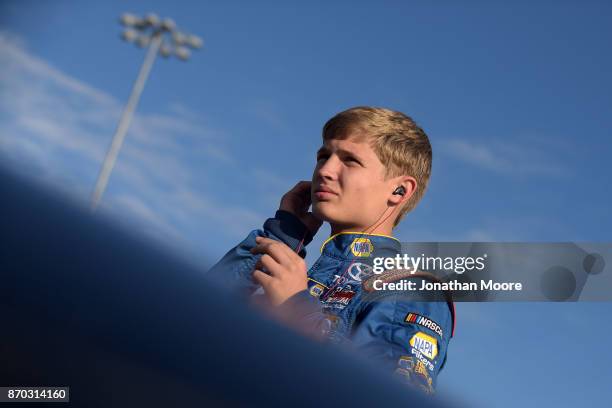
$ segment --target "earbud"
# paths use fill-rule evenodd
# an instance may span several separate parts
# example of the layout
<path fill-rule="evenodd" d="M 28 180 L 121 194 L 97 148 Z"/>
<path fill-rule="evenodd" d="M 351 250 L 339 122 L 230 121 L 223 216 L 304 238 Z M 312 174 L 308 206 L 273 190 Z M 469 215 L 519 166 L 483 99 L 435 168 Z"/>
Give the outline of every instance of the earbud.
<path fill-rule="evenodd" d="M 403 196 L 406 194 L 406 190 L 405 190 L 404 186 L 400 186 L 396 188 L 392 194 L 394 195 L 398 195 Z"/>

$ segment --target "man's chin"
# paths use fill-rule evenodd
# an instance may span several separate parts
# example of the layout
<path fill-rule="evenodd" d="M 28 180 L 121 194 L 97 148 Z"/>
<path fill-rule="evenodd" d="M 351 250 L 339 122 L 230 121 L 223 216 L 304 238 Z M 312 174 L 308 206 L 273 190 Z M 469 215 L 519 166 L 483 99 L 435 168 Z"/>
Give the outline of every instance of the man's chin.
<path fill-rule="evenodd" d="M 319 219 L 325 222 L 329 223 L 333 230 L 337 225 L 344 225 L 345 221 L 338 217 L 338 213 L 337 208 L 328 202 L 318 202 L 313 205 L 312 210 L 313 215 Z"/>
<path fill-rule="evenodd" d="M 312 205 L 312 212 L 314 216 L 325 222 L 332 223 L 336 220 L 335 219 L 329 208 L 327 208 L 326 202 L 318 202 Z"/>

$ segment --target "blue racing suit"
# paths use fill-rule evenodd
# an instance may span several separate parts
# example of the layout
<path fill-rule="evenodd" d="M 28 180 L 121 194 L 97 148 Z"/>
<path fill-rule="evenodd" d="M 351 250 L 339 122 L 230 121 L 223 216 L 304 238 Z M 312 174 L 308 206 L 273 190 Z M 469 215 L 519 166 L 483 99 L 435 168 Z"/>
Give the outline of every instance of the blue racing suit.
<path fill-rule="evenodd" d="M 401 252 L 401 243 L 393 237 L 355 232 L 338 234 L 331 237 L 322 245 L 321 255 L 308 272 L 308 289 L 294 295 L 279 307 L 293 310 L 295 318 L 333 343 L 349 345 L 364 356 L 378 360 L 403 380 L 419 387 L 429 394 L 433 392 L 438 374 L 446 361 L 447 349 L 454 326 L 454 309 L 451 302 L 444 297 L 428 298 L 420 291 L 392 291 L 372 290 L 374 280 L 379 279 L 383 282 L 394 282 L 385 274 L 375 274 L 372 267 L 372 260 L 377 257 L 394 257 Z M 255 237 L 261 235 L 284 243 L 304 257 L 306 253 L 303 248 L 312 240 L 312 236 L 300 220 L 291 213 L 279 210 L 274 218 L 269 219 L 264 223 L 263 230 L 254 230 L 206 273 L 224 287 L 251 295 L 260 287 L 250 278 L 260 255 L 251 254 L 250 249 L 256 246 Z M 402 279 L 410 278 L 419 288 L 426 276 L 417 274 L 412 276 L 404 274 Z"/>

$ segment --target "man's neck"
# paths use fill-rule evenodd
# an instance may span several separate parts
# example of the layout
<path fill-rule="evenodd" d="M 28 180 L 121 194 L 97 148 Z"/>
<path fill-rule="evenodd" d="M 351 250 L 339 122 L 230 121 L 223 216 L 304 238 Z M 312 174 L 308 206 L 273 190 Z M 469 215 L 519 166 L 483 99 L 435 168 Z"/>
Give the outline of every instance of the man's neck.
<path fill-rule="evenodd" d="M 345 226 L 331 225 L 331 232 L 330 236 L 336 235 L 340 233 L 353 233 L 376 234 L 381 235 L 392 236 L 393 232 L 391 227 L 386 225 L 382 225 L 372 230 L 373 229 L 368 230 L 368 227 L 353 226 L 349 227 Z"/>

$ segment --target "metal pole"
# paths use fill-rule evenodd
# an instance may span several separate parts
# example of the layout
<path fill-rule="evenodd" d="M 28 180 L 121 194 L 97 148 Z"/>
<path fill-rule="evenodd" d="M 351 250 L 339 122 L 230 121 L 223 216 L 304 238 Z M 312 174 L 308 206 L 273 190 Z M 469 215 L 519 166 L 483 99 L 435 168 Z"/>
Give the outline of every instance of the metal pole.
<path fill-rule="evenodd" d="M 157 32 L 152 38 L 143 63 L 119 122 L 110 147 L 105 158 L 104 162 L 96 183 L 91 202 L 91 210 L 95 211 L 99 203 L 107 185 L 109 178 L 133 116 L 134 111 L 136 107 L 148 76 L 156 56 L 157 56 L 162 40 L 162 32 Z"/>

